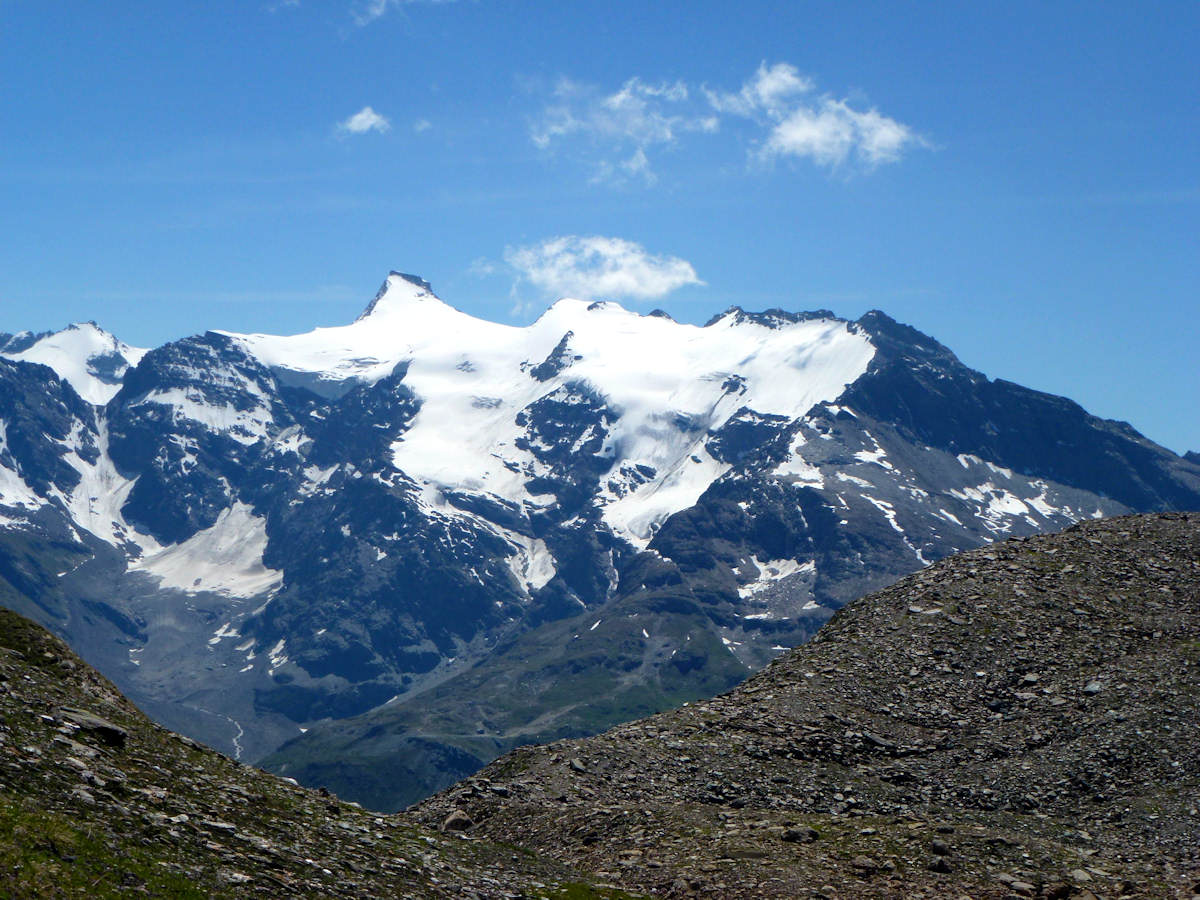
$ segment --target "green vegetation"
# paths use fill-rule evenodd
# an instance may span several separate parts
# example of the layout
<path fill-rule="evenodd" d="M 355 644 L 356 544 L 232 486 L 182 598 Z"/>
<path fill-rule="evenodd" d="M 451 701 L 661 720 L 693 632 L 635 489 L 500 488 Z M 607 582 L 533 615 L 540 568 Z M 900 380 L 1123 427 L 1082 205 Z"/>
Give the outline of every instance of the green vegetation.
<path fill-rule="evenodd" d="M 165 862 L 140 846 L 130 836 L 118 839 L 94 833 L 63 815 L 43 811 L 30 799 L 0 794 L 0 895 L 7 897 L 72 897 L 113 898 L 127 897 L 133 891 L 163 898 L 204 898 L 228 895 L 209 884 L 202 889 L 190 877 L 170 871 Z"/>

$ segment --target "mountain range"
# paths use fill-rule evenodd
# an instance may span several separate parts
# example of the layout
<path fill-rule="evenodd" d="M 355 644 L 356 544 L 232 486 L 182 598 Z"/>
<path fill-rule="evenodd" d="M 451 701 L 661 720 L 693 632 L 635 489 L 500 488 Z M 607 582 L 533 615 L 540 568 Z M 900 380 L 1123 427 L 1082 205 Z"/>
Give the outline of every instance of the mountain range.
<path fill-rule="evenodd" d="M 383 810 L 413 803 L 520 744 L 578 736 L 725 690 L 811 636 L 842 604 L 957 551 L 1131 511 L 1200 508 L 1200 464 L 1155 445 L 1126 424 L 1098 419 L 1070 401 L 973 372 L 935 340 L 876 311 L 851 323 L 827 312 L 727 310 L 701 328 L 603 302 L 560 300 L 525 328 L 482 321 L 450 307 L 416 276 L 393 273 L 355 323 L 287 337 L 209 331 L 149 350 L 131 348 L 90 322 L 50 334 L 0 334 L 0 602 L 52 628 L 160 722 L 222 750 Z"/>

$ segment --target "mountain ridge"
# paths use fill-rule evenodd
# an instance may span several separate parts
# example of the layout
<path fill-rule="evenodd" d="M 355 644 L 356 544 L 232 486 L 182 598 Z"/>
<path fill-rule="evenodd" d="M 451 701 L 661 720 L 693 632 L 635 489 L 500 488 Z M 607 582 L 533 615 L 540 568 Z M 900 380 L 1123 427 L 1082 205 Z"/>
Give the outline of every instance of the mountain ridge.
<path fill-rule="evenodd" d="M 390 274 L 367 319 L 289 337 L 208 331 L 143 353 L 106 405 L 87 403 L 64 378 L 0 351 L 0 457 L 0 526 L 73 561 L 28 582 L 39 589 L 19 608 L 59 631 L 161 721 L 233 754 L 256 760 L 285 744 L 297 778 L 328 769 L 316 750 L 335 733 L 364 750 L 332 787 L 347 796 L 381 772 L 377 753 L 399 739 L 460 767 L 405 774 L 372 802 L 403 806 L 522 740 L 584 733 L 723 689 L 809 637 L 842 603 L 951 553 L 1105 514 L 1200 506 L 1200 467 L 1063 399 L 985 378 L 933 339 L 876 312 L 853 323 L 816 313 L 728 311 L 705 328 L 627 311 L 617 304 L 562 300 L 523 329 L 472 319 L 436 297 L 426 281 Z M 528 691 L 526 719 L 498 685 Z M 360 743 L 380 722 L 388 722 L 374 750 Z M 366 714 L 360 733 L 337 721 Z"/>

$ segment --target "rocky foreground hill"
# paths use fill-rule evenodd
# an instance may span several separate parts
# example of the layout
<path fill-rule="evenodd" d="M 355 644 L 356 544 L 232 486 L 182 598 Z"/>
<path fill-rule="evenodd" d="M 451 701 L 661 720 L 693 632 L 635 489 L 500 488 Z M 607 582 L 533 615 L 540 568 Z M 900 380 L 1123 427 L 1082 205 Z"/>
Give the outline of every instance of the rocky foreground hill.
<path fill-rule="evenodd" d="M 1200 514 L 1167 514 L 1087 522 L 1058 535 L 1020 538 L 952 557 L 844 608 L 816 637 L 727 694 L 623 726 L 593 738 L 519 750 L 401 816 L 380 816 L 265 774 L 156 727 L 49 633 L 11 613 L 0 613 L 0 896 L 196 896 L 864 897 L 1047 898 L 1192 897 L 1200 887 Z"/>
<path fill-rule="evenodd" d="M 558 863 L 500 846 L 448 836 L 401 817 L 379 817 L 324 793 L 305 789 L 245 765 L 153 724 L 109 683 L 45 630 L 12 612 L 0 608 L 0 898 L 240 897 L 531 897 L 554 898 L 624 897 L 625 893 L 581 882 Z"/>
<path fill-rule="evenodd" d="M 671 897 L 1188 897 L 1200 891 L 1200 515 L 1175 514 L 1094 521 L 1051 536 L 1020 538 L 953 557 L 844 608 L 814 639 L 723 696 L 613 729 L 596 738 L 516 751 L 420 807 L 419 821 L 461 828 L 480 839 L 514 841 L 524 850 L 632 888 Z"/>

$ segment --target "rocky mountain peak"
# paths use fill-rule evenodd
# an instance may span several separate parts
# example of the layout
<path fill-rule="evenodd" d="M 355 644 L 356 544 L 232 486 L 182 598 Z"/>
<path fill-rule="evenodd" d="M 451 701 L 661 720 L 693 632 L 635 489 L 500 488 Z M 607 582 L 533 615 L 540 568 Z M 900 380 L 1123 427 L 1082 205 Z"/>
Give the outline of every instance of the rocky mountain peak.
<path fill-rule="evenodd" d="M 412 303 L 416 301 L 432 300 L 439 303 L 443 302 L 434 293 L 430 283 L 417 275 L 391 270 L 377 293 L 356 321 L 361 321 L 378 313 L 392 313 L 402 311 Z"/>
<path fill-rule="evenodd" d="M 25 332 L 11 336 L 0 336 L 0 355 L 16 361 L 38 363 L 49 367 L 85 400 L 96 405 L 104 405 L 118 392 L 124 374 L 145 355 L 146 350 L 129 346 L 91 321 L 71 324 L 59 331 L 36 334 Z"/>

